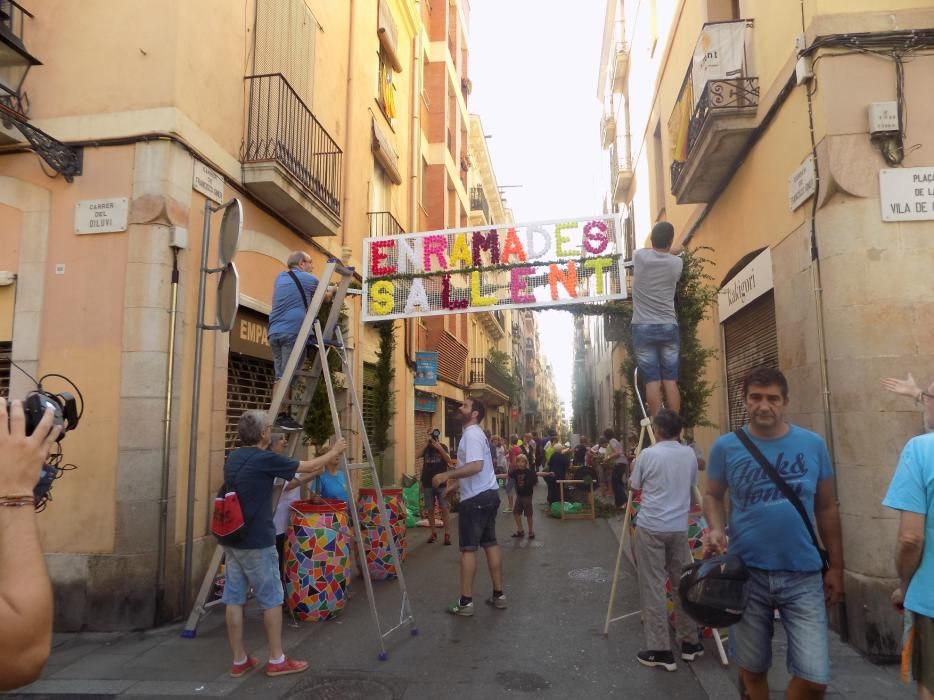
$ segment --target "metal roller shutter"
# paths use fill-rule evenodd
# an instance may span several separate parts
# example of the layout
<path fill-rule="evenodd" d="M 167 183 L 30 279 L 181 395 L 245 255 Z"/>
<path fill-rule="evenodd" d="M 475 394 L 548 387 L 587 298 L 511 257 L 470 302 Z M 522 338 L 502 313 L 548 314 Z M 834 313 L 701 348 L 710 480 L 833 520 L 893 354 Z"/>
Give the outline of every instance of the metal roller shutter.
<path fill-rule="evenodd" d="M 746 423 L 746 412 L 743 399 L 742 382 L 746 374 L 755 367 L 766 366 L 778 369 L 778 349 L 774 299 L 773 293 L 770 291 L 738 312 L 724 323 L 725 351 L 727 373 L 729 424 L 732 431 Z"/>
<path fill-rule="evenodd" d="M 229 454 L 237 445 L 237 424 L 244 411 L 252 409 L 267 410 L 271 402 L 272 390 L 275 380 L 273 362 L 236 353 L 230 353 L 228 364 L 228 378 L 225 441 L 225 454 Z"/>

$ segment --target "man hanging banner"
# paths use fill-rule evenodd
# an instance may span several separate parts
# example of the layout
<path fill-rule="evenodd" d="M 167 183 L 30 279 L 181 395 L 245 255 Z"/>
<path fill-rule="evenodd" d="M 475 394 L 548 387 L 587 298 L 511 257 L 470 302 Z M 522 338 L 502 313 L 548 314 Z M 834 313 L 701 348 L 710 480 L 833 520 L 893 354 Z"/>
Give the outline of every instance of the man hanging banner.
<path fill-rule="evenodd" d="M 612 215 L 518 225 L 490 226 L 364 239 L 363 320 L 369 322 L 401 318 L 527 307 L 548 307 L 561 304 L 605 301 L 625 298 L 622 227 L 620 217 Z"/>

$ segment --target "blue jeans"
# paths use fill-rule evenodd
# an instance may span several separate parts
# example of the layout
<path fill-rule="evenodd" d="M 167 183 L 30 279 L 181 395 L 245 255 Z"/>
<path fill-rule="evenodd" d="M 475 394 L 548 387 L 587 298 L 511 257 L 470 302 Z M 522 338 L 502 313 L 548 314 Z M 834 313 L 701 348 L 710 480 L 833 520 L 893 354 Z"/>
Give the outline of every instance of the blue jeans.
<path fill-rule="evenodd" d="M 278 334 L 268 335 L 268 340 L 273 357 L 275 376 L 277 381 L 281 378 L 283 374 L 294 345 L 297 339 L 297 335 L 285 334 Z M 304 361 L 304 354 L 297 365 L 299 369 Z"/>
<path fill-rule="evenodd" d="M 445 488 L 436 488 L 423 486 L 423 493 L 425 508 L 431 518 L 433 515 L 435 502 L 437 502 L 438 508 L 442 509 L 446 509 L 448 505 L 443 494 Z"/>
<path fill-rule="evenodd" d="M 766 673 L 771 666 L 774 623 L 773 610 L 778 609 L 788 642 L 786 665 L 790 674 L 814 683 L 826 685 L 830 678 L 829 641 L 827 615 L 824 598 L 823 578 L 820 572 L 768 571 L 750 568 L 750 596 L 742 620 L 729 629 L 730 654 L 740 667 L 752 673 Z"/>
<path fill-rule="evenodd" d="M 284 599 L 282 583 L 280 576 L 279 561 L 276 546 L 271 546 L 258 549 L 241 549 L 225 546 L 225 581 L 222 599 L 225 605 L 246 605 L 248 590 L 252 587 L 258 604 L 263 610 L 280 607 Z"/>
<path fill-rule="evenodd" d="M 644 382 L 667 381 L 674 381 L 678 380 L 680 341 L 678 324 L 649 324 L 637 323 L 631 325 L 635 360 Z"/>

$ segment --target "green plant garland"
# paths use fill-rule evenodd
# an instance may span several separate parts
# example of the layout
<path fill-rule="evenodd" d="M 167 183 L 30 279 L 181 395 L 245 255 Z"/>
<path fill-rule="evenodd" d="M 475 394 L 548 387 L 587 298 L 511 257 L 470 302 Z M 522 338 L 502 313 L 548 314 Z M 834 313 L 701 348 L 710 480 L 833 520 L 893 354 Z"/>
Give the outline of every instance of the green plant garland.
<path fill-rule="evenodd" d="M 375 455 L 382 455 L 393 443 L 388 432 L 394 412 L 394 392 L 392 388 L 395 371 L 393 364 L 393 356 L 395 345 L 394 324 L 391 320 L 372 324 L 379 334 L 380 341 L 377 352 L 376 373 L 376 384 L 374 388 L 374 398 L 375 412 L 373 429 L 374 433 L 371 437 L 371 446 Z"/>

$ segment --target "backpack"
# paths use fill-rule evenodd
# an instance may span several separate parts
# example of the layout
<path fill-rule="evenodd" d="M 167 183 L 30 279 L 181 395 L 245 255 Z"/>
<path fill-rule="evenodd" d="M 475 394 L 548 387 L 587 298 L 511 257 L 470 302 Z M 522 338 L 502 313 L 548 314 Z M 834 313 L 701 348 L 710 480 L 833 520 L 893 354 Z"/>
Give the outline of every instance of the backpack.
<path fill-rule="evenodd" d="M 229 488 L 226 480 L 220 487 L 215 498 L 212 515 L 211 531 L 221 544 L 229 545 L 237 543 L 243 540 L 248 532 L 239 497 L 234 486 L 233 481 L 242 469 L 252 459 L 252 455 L 240 466 L 232 479 Z"/>

